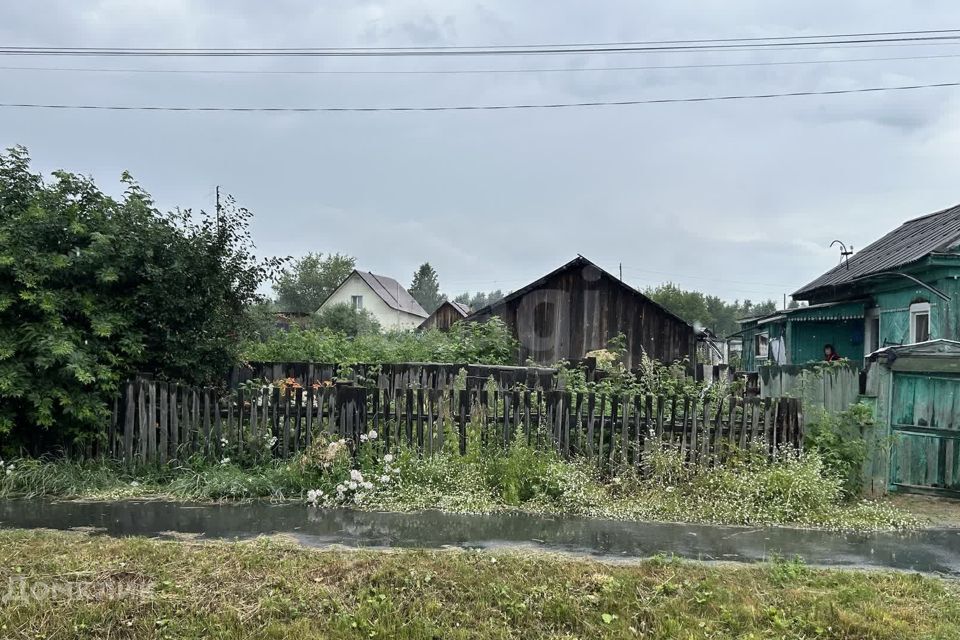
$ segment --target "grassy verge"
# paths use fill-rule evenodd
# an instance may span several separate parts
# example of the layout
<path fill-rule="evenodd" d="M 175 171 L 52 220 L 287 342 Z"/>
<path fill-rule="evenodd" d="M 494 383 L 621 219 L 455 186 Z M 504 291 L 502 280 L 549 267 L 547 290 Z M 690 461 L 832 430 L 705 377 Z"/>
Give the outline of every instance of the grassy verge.
<path fill-rule="evenodd" d="M 432 552 L 315 551 L 272 539 L 243 543 L 190 544 L 135 538 L 118 539 L 67 533 L 0 531 L 0 578 L 8 595 L 0 607 L 0 634 L 6 638 L 493 638 L 876 638 L 960 638 L 960 593 L 954 584 L 916 575 L 812 569 L 792 561 L 750 567 L 709 565 L 662 559 L 621 566 L 545 555 L 454 551 Z"/>
<path fill-rule="evenodd" d="M 324 442 L 292 460 L 241 467 L 232 462 L 212 463 L 197 460 L 174 467 L 146 468 L 130 473 L 111 463 L 22 460 L 11 462 L 0 476 L 0 497 L 126 498 L 155 497 L 189 500 L 293 499 L 307 501 L 314 506 L 403 511 L 431 509 L 458 513 L 488 513 L 513 510 L 628 520 L 649 520 L 762 526 L 787 525 L 858 531 L 912 528 L 918 522 L 904 512 L 886 504 L 847 499 L 842 480 L 832 475 L 815 452 L 804 456 L 787 455 L 771 463 L 764 454 L 742 452 L 718 466 L 691 466 L 672 453 L 651 454 L 643 475 L 630 467 L 602 473 L 592 464 L 562 460 L 556 453 L 516 443 L 506 450 L 498 446 L 477 449 L 464 456 L 444 450 L 426 457 L 404 449 L 387 454 L 368 441 L 353 456 L 342 441 Z"/>

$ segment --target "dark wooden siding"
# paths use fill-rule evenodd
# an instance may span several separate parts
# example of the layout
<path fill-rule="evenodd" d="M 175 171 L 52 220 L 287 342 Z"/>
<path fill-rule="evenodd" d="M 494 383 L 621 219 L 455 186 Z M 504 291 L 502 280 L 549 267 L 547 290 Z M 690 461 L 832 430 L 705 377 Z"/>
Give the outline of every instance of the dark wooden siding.
<path fill-rule="evenodd" d="M 464 316 L 452 305 L 447 302 L 445 302 L 418 327 L 423 330 L 430 329 L 438 329 L 442 331 L 446 331 L 456 322 L 463 320 Z"/>
<path fill-rule="evenodd" d="M 663 362 L 672 362 L 691 355 L 695 342 L 693 328 L 644 296 L 593 265 L 576 264 L 567 269 L 555 272 L 533 287 L 471 316 L 471 320 L 482 321 L 497 315 L 510 327 L 521 344 L 518 361 L 525 362 L 530 359 L 539 364 L 552 364 L 562 360 L 582 359 L 587 352 L 606 347 L 609 340 L 622 332 L 628 339 L 628 366 L 637 367 L 642 351 Z"/>

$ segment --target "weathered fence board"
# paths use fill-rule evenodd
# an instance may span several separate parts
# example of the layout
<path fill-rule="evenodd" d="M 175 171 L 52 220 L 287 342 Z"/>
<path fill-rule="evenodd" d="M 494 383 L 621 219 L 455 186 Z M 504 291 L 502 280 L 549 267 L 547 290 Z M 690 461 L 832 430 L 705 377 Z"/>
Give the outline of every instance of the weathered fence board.
<path fill-rule="evenodd" d="M 772 457 L 783 447 L 801 448 L 803 440 L 803 415 L 801 401 L 795 398 L 728 397 L 717 400 L 685 396 L 615 395 L 586 392 L 511 390 L 419 388 L 371 388 L 346 384 L 303 388 L 291 386 L 247 387 L 225 392 L 140 380 L 126 384 L 117 403 L 119 417 L 110 424 L 117 432 L 116 455 L 129 464 L 163 464 L 197 454 L 217 459 L 225 455 L 287 458 L 303 451 L 322 434 L 359 443 L 373 429 L 386 450 L 406 446 L 425 456 L 443 449 L 448 436 L 461 455 L 479 445 L 507 446 L 517 439 L 538 447 L 551 447 L 565 458 L 586 458 L 602 469 L 630 466 L 641 468 L 652 447 L 672 447 L 690 461 L 711 464 L 723 459 L 730 450 L 761 443 Z"/>

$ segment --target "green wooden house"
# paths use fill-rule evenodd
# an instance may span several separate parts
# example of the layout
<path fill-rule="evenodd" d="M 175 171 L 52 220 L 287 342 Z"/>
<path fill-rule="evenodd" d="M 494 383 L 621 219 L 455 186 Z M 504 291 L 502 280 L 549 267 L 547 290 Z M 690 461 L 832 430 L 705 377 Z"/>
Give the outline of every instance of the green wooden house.
<path fill-rule="evenodd" d="M 960 340 L 960 209 L 960 205 L 908 221 L 795 292 L 793 298 L 808 305 L 765 316 L 740 320 L 743 343 L 742 368 L 749 372 L 764 364 L 800 364 L 823 359 L 823 346 L 831 343 L 840 356 L 862 364 L 866 356 L 884 347 L 914 344 L 936 339 Z"/>

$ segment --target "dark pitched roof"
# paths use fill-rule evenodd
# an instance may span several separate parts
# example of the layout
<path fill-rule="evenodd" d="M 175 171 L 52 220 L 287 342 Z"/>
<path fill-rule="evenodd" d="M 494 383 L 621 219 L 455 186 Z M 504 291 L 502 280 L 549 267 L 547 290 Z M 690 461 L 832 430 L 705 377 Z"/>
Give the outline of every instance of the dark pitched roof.
<path fill-rule="evenodd" d="M 467 318 L 473 318 L 488 313 L 494 308 L 505 304 L 541 286 L 554 276 L 570 269 L 589 266 L 597 270 L 602 277 L 608 278 L 632 294 L 640 297 L 652 306 L 659 309 L 666 315 L 692 328 L 692 325 L 644 294 L 598 266 L 581 255 L 544 276 L 513 292 L 501 299 L 471 313 Z"/>
<path fill-rule="evenodd" d="M 960 239 L 960 204 L 953 207 L 910 220 L 850 257 L 848 264 L 842 263 L 793 293 L 793 297 L 802 299 L 817 289 L 846 284 L 863 277 L 909 265 L 933 253 L 942 252 L 955 247 Z"/>
<path fill-rule="evenodd" d="M 469 306 L 465 304 L 455 301 L 445 301 L 448 303 L 459 313 L 464 317 L 470 314 L 471 310 Z"/>
<path fill-rule="evenodd" d="M 398 283 L 395 279 L 365 271 L 355 269 L 331 294 L 331 296 L 356 273 L 373 291 L 380 298 L 392 309 L 425 318 L 429 315 L 425 311 L 402 285 Z"/>

